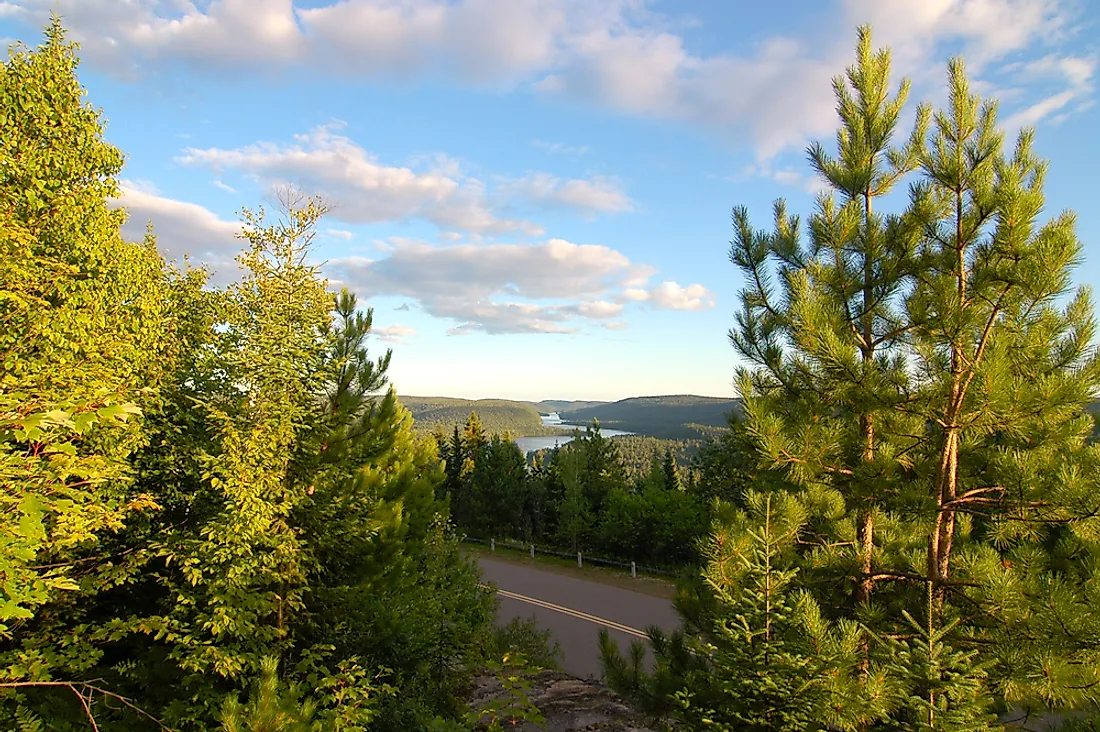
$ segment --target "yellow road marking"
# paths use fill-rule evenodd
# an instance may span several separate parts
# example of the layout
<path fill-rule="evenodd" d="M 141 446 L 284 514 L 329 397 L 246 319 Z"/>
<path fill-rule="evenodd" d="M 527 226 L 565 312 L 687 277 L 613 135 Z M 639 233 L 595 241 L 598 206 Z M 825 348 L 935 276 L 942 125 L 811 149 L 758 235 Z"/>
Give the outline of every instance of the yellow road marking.
<path fill-rule="evenodd" d="M 504 597 L 531 604 L 604 626 L 644 639 L 648 639 L 648 635 L 643 631 L 602 618 L 569 608 L 497 588 L 497 594 Z"/>

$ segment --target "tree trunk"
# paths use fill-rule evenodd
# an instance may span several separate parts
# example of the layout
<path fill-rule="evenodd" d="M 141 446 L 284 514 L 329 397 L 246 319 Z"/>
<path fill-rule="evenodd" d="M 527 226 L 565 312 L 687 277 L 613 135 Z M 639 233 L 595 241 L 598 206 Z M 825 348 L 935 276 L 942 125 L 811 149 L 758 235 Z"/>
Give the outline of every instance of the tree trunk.
<path fill-rule="evenodd" d="M 955 526 L 954 501 L 958 494 L 959 418 L 961 414 L 964 398 L 962 354 L 963 346 L 956 335 L 951 347 L 951 369 L 952 379 L 949 403 L 944 415 L 944 438 L 936 484 L 938 509 L 935 525 L 929 546 L 928 573 L 937 607 L 942 607 L 950 566 Z M 966 244 L 963 239 L 964 182 L 959 181 L 955 189 L 955 276 L 958 301 L 956 306 L 962 310 L 967 307 Z M 975 363 L 970 365 L 971 369 L 977 367 Z M 962 164 L 960 147 L 960 168 Z"/>
<path fill-rule="evenodd" d="M 865 230 L 862 303 L 863 309 L 861 320 L 863 342 L 861 349 L 862 360 L 865 366 L 871 364 L 874 358 L 873 275 L 873 256 L 872 191 L 868 188 L 865 193 Z M 865 604 L 869 602 L 874 588 L 873 572 L 874 520 L 872 501 L 866 498 L 857 515 L 857 542 L 860 555 L 860 567 L 861 575 L 855 593 L 856 604 Z M 874 415 L 865 413 L 860 415 L 859 426 L 863 443 L 862 462 L 867 463 L 873 462 L 875 455 L 875 430 Z"/>

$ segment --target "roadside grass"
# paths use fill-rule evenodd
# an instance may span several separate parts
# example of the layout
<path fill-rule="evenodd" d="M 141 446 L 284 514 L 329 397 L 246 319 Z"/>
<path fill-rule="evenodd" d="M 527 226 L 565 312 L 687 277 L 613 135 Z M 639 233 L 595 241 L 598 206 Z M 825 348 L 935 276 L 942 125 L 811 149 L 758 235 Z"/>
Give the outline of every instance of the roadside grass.
<path fill-rule="evenodd" d="M 547 571 L 612 586 L 671 601 L 676 593 L 675 583 L 663 578 L 647 575 L 639 570 L 637 578 L 632 578 L 629 572 L 600 566 L 590 565 L 578 568 L 574 559 L 536 553 L 535 559 L 531 559 L 527 552 L 511 548 L 499 547 L 493 552 L 487 547 L 467 544 L 463 546 L 464 550 L 476 557 L 526 566 L 543 571 Z"/>

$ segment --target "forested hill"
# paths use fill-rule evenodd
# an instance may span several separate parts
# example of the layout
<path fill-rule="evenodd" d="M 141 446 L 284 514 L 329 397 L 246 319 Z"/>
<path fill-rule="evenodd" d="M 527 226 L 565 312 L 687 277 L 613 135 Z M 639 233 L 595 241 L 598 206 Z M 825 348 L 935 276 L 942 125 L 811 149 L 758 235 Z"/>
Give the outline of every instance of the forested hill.
<path fill-rule="evenodd" d="M 555 412 L 560 413 L 564 411 L 577 410 L 607 404 L 607 402 L 595 401 L 579 401 L 547 399 L 533 404 L 540 413 L 546 414 Z"/>
<path fill-rule="evenodd" d="M 470 400 L 446 397 L 399 396 L 399 400 L 412 414 L 414 421 L 413 428 L 419 432 L 430 432 L 439 429 L 449 433 L 455 425 L 463 426 L 471 412 L 476 412 L 487 434 L 502 434 L 508 431 L 513 437 L 565 433 L 565 431 L 543 426 L 539 411 L 532 403 L 498 399 Z"/>
<path fill-rule="evenodd" d="M 692 439 L 711 435 L 727 426 L 729 413 L 733 410 L 740 410 L 740 401 L 736 399 L 687 395 L 669 395 L 665 396 L 636 397 L 594 406 L 559 412 L 565 422 L 577 424 L 586 424 L 597 418 L 603 427 L 623 430 L 639 434 L 672 439 Z"/>

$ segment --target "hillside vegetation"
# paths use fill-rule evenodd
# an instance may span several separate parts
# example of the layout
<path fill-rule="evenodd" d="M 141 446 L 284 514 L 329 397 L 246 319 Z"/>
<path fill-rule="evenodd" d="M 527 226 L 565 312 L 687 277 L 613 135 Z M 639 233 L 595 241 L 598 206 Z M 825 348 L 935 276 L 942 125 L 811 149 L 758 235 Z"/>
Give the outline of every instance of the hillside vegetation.
<path fill-rule="evenodd" d="M 677 467 L 685 471 L 685 475 L 691 470 L 698 455 L 707 441 L 702 439 L 665 439 L 635 434 L 629 435 L 617 435 L 607 438 L 614 447 L 628 476 L 633 479 L 641 477 L 651 472 L 655 460 L 660 462 L 668 452 Z M 533 458 L 536 462 L 545 463 L 552 459 L 553 447 L 534 451 Z"/>
<path fill-rule="evenodd" d="M 603 427 L 669 439 L 696 439 L 714 435 L 714 430 L 720 430 L 728 426 L 728 416 L 732 410 L 740 410 L 740 402 L 736 399 L 687 395 L 670 395 L 630 398 L 611 403 L 559 412 L 565 422 L 577 424 L 586 424 L 597 418 Z"/>
<path fill-rule="evenodd" d="M 472 411 L 477 413 L 484 428 L 490 434 L 503 434 L 507 432 L 514 437 L 562 434 L 568 434 L 567 430 L 543 426 L 538 409 L 532 403 L 498 399 L 469 400 L 445 397 L 429 397 L 401 396 L 399 401 L 412 413 L 414 430 L 423 433 L 441 430 L 448 433 L 456 426 L 462 427 Z"/>
<path fill-rule="evenodd" d="M 607 404 L 607 402 L 597 401 L 571 400 L 561 400 L 549 399 L 534 403 L 535 408 L 541 413 L 547 414 L 554 412 L 560 413 L 564 411 L 577 410 Z"/>

